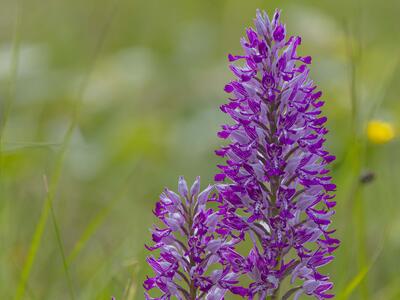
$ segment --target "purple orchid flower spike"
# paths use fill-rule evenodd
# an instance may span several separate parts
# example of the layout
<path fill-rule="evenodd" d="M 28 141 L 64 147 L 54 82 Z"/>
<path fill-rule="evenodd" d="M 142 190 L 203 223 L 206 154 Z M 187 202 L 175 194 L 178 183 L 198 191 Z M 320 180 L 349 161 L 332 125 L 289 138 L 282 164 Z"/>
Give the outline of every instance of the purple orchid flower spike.
<path fill-rule="evenodd" d="M 163 227 L 153 227 L 152 234 L 153 246 L 145 246 L 149 251 L 159 251 L 159 257 L 148 256 L 147 261 L 154 271 L 155 276 L 147 278 L 144 283 L 145 290 L 158 289 L 162 295 L 157 298 L 152 298 L 147 291 L 144 298 L 149 299 L 161 299 L 198 300 L 202 299 L 211 300 L 222 300 L 228 289 L 236 293 L 241 293 L 240 287 L 235 286 L 237 274 L 231 271 L 230 266 L 224 258 L 224 253 L 232 251 L 235 240 L 227 241 L 227 236 L 221 237 L 218 233 L 219 229 L 220 215 L 207 207 L 207 203 L 218 199 L 213 192 L 214 186 L 208 186 L 204 191 L 200 192 L 200 178 L 198 177 L 189 191 L 189 189 L 185 180 L 180 176 L 178 187 L 179 194 L 167 189 L 161 194 L 160 199 L 155 208 L 154 213 L 163 224 Z"/>
<path fill-rule="evenodd" d="M 242 269 L 233 263 L 232 269 L 239 274 L 247 274 L 252 282 L 244 293 L 251 300 L 257 296 L 261 299 L 287 299 L 293 295 L 295 299 L 304 294 L 320 299 L 333 298 L 329 291 L 333 285 L 327 276 L 321 274 L 319 268 L 333 260 L 332 252 L 339 246 L 339 241 L 331 236 L 334 231 L 328 229 L 335 204 L 333 200 L 336 187 L 331 181 L 327 165 L 335 159 L 324 147 L 327 130 L 323 125 L 328 119 L 320 114 L 324 102 L 320 100 L 322 95 L 309 77 L 310 56 L 298 56 L 297 50 L 302 38 L 295 36 L 287 38 L 285 25 L 280 22 L 280 11 L 277 10 L 271 21 L 265 12 L 256 11 L 255 29 L 246 29 L 247 37 L 240 40 L 245 54 L 239 56 L 229 55 L 230 68 L 237 78 L 225 86 L 225 91 L 231 95 L 228 103 L 221 106 L 221 110 L 232 118 L 233 123 L 224 125 L 218 135 L 221 139 L 230 139 L 230 144 L 216 151 L 218 155 L 226 158 L 226 164 L 218 166 L 222 171 L 214 177 L 216 181 L 226 181 L 218 186 L 221 205 L 219 213 L 223 216 L 222 228 L 230 235 L 243 239 L 248 235 L 255 245 L 247 256 L 236 255 L 235 262 L 241 262 Z M 287 291 L 280 291 L 284 278 L 290 278 L 292 288 Z"/>

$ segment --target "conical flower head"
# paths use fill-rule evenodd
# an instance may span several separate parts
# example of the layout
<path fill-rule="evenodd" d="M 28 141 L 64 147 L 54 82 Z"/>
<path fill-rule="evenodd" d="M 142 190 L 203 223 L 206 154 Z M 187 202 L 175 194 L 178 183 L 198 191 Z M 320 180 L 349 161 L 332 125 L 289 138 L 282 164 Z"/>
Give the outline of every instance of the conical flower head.
<path fill-rule="evenodd" d="M 159 252 L 158 258 L 149 255 L 147 261 L 154 271 L 155 275 L 146 279 L 143 286 L 148 291 L 156 289 L 163 294 L 160 298 L 153 298 L 146 292 L 145 299 L 161 299 L 198 300 L 202 299 L 211 300 L 221 300 L 229 289 L 235 292 L 240 292 L 240 288 L 233 285 L 237 283 L 236 273 L 230 271 L 231 267 L 224 255 L 233 249 L 234 240 L 227 241 L 227 237 L 222 237 L 218 234 L 219 228 L 220 216 L 207 206 L 207 202 L 215 200 L 215 196 L 212 192 L 214 186 L 208 186 L 204 191 L 200 192 L 200 179 L 198 177 L 190 189 L 182 176 L 178 184 L 179 194 L 167 189 L 161 194 L 160 199 L 155 208 L 154 213 L 163 225 L 159 227 L 155 226 L 152 231 L 153 246 L 146 246 L 148 250 Z"/>
<path fill-rule="evenodd" d="M 230 143 L 215 152 L 226 159 L 226 164 L 218 166 L 222 172 L 216 175 L 216 181 L 226 181 L 218 187 L 223 204 L 221 211 L 227 232 L 232 230 L 243 238 L 248 232 L 255 245 L 246 259 L 250 268 L 248 274 L 254 282 L 247 288 L 250 300 L 257 295 L 262 296 L 277 295 L 282 281 L 290 275 L 292 284 L 302 283 L 287 293 L 299 295 L 303 293 L 322 299 L 333 297 L 327 292 L 332 286 L 327 277 L 320 274 L 318 269 L 332 260 L 332 253 L 340 241 L 331 237 L 331 233 L 328 229 L 335 204 L 332 193 L 336 187 L 331 181 L 327 165 L 335 159 L 324 147 L 327 130 L 324 125 L 328 118 L 322 115 L 321 108 L 324 103 L 321 99 L 322 94 L 309 77 L 310 56 L 298 56 L 297 51 L 302 39 L 296 36 L 287 37 L 286 28 L 280 21 L 280 11 L 276 11 L 271 21 L 265 12 L 256 11 L 255 29 L 249 28 L 241 42 L 244 51 L 244 55 L 229 55 L 230 69 L 237 78 L 225 86 L 225 91 L 230 94 L 229 102 L 220 109 L 231 117 L 232 123 L 224 125 L 218 135 L 221 139 L 228 139 Z"/>

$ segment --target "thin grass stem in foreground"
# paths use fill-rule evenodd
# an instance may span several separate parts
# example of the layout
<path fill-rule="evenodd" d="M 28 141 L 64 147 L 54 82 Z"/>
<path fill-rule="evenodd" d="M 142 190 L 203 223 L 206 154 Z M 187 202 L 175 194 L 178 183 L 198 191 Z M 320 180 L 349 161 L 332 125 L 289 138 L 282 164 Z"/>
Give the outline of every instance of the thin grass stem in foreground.
<path fill-rule="evenodd" d="M 39 220 L 36 226 L 32 240 L 30 244 L 27 256 L 18 285 L 14 300 L 22 300 L 24 297 L 26 289 L 26 284 L 29 279 L 30 275 L 42 238 L 49 214 L 51 213 L 52 205 L 58 185 L 62 169 L 65 159 L 66 152 L 70 143 L 73 133 L 78 124 L 80 110 L 83 100 L 83 95 L 89 81 L 90 76 L 94 68 L 100 50 L 104 41 L 112 19 L 114 15 L 113 12 L 106 21 L 100 34 L 99 39 L 95 47 L 93 58 L 89 66 L 87 74 L 82 81 L 77 93 L 77 98 L 78 100 L 75 106 L 73 117 L 69 126 L 64 136 L 60 151 L 59 151 L 49 184 L 49 190 L 42 207 L 42 211 L 40 215 Z M 63 268 L 68 266 L 66 263 Z"/>

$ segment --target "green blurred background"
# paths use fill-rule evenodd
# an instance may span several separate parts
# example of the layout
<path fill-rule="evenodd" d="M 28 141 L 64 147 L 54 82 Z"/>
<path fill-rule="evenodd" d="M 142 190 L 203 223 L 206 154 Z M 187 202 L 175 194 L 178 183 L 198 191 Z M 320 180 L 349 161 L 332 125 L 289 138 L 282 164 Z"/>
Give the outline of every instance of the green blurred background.
<path fill-rule="evenodd" d="M 324 111 L 329 117 L 328 147 L 339 158 L 333 167 L 335 182 L 338 186 L 335 226 L 342 244 L 337 253 L 337 258 L 326 270 L 335 282 L 338 299 L 400 299 L 400 203 L 398 197 L 400 189 L 400 145 L 398 139 L 389 137 L 386 143 L 376 144 L 365 135 L 368 121 L 378 119 L 395 128 L 399 126 L 400 106 L 400 70 L 398 64 L 400 56 L 400 2 L 396 0 L 323 1 L 299 0 L 274 1 L 234 0 L 0 0 L 0 101 L 1 105 L 0 180 L 0 299 L 111 299 L 144 299 L 141 283 L 149 269 L 145 263 L 144 243 L 150 239 L 149 228 L 154 220 L 151 211 L 163 187 L 176 188 L 178 176 L 182 174 L 191 182 L 197 174 L 202 177 L 203 186 L 212 181 L 218 160 L 212 151 L 221 143 L 216 136 L 219 125 L 227 120 L 217 107 L 225 101 L 224 84 L 231 78 L 226 59 L 228 53 L 241 53 L 239 40 L 247 26 L 251 25 L 257 8 L 266 9 L 271 15 L 276 7 L 280 7 L 289 32 L 303 36 L 302 51 L 313 56 L 312 75 L 323 91 L 327 102 Z"/>

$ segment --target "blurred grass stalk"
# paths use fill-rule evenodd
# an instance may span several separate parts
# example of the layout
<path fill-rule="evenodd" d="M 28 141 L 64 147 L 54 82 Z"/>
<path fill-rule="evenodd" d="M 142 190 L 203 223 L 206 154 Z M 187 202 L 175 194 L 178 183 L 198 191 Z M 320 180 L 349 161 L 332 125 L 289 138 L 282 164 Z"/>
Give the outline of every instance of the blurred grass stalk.
<path fill-rule="evenodd" d="M 73 247 L 67 258 L 67 263 L 68 265 L 72 264 L 89 240 L 97 230 L 109 214 L 111 210 L 117 203 L 121 201 L 126 194 L 128 190 L 131 176 L 128 177 L 124 184 L 121 188 L 111 200 L 109 204 L 99 211 L 89 223 Z"/>
<path fill-rule="evenodd" d="M 367 166 L 369 160 L 368 155 L 370 150 L 368 141 L 364 133 L 364 126 L 373 116 L 379 108 L 386 96 L 391 83 L 393 83 L 400 68 L 400 55 L 397 59 L 387 77 L 382 79 L 382 87 L 379 91 L 377 98 L 371 99 L 373 103 L 371 108 L 365 115 L 365 119 L 361 118 L 362 114 L 360 110 L 361 106 L 358 91 L 358 82 L 357 65 L 361 62 L 362 50 L 361 37 L 355 38 L 350 34 L 350 30 L 347 28 L 347 34 L 348 48 L 350 67 L 350 92 L 352 108 L 351 115 L 351 129 L 352 135 L 350 145 L 350 150 L 348 156 L 348 162 L 353 171 L 353 182 L 351 187 L 349 199 L 353 217 L 353 223 L 355 230 L 356 243 L 357 251 L 356 250 L 358 273 L 349 283 L 344 290 L 339 293 L 339 299 L 348 299 L 352 292 L 359 287 L 360 289 L 361 299 L 366 300 L 370 299 L 370 292 L 368 288 L 367 276 L 372 266 L 382 249 L 377 252 L 374 259 L 368 259 L 367 242 L 367 235 L 364 199 L 364 184 L 361 179 L 362 173 Z M 350 45 L 350 40 L 357 45 Z"/>
<path fill-rule="evenodd" d="M 86 76 L 84 77 L 80 86 L 77 92 L 77 98 L 71 122 L 64 136 L 61 148 L 56 158 L 56 161 L 50 178 L 49 179 L 48 191 L 45 198 L 39 220 L 35 228 L 34 234 L 31 242 L 27 256 L 16 291 L 15 300 L 22 300 L 24 297 L 28 280 L 39 248 L 49 215 L 51 214 L 54 227 L 57 239 L 58 246 L 62 257 L 64 270 L 66 275 L 68 288 L 71 299 L 75 299 L 72 282 L 69 273 L 68 263 L 64 251 L 61 235 L 53 207 L 53 202 L 56 193 L 67 151 L 73 135 L 74 131 L 78 124 L 80 112 L 83 101 L 83 96 L 96 62 L 110 25 L 115 13 L 116 4 L 110 14 L 104 25 L 94 50 L 94 54 L 89 64 Z"/>
<path fill-rule="evenodd" d="M 382 249 L 382 247 L 375 253 L 374 257 L 369 264 L 363 267 L 359 272 L 348 284 L 345 289 L 342 290 L 338 292 L 337 299 L 340 300 L 347 300 L 353 292 L 363 281 L 375 263 L 381 253 Z"/>
<path fill-rule="evenodd" d="M 360 106 L 360 100 L 358 92 L 358 65 L 361 60 L 362 54 L 361 34 L 356 37 L 351 34 L 351 30 L 347 28 L 348 51 L 350 67 L 350 86 L 351 108 L 351 136 L 349 156 L 349 163 L 353 172 L 352 187 L 351 187 L 349 200 L 353 202 L 351 204 L 353 219 L 353 223 L 355 231 L 356 245 L 356 256 L 358 274 L 354 279 L 359 279 L 356 286 L 359 285 L 361 298 L 364 300 L 369 300 L 369 294 L 367 281 L 369 268 L 367 260 L 366 226 L 365 217 L 365 213 L 363 191 L 363 186 L 360 180 L 361 173 L 365 165 L 367 141 L 362 133 L 362 127 L 363 121 L 361 117 Z M 347 285 L 345 290 L 353 291 L 350 288 L 354 280 Z"/>
<path fill-rule="evenodd" d="M 24 298 L 26 286 L 30 275 L 33 264 L 36 258 L 37 252 L 40 246 L 42 238 L 49 214 L 52 213 L 53 224 L 55 227 L 58 243 L 60 243 L 61 239 L 52 204 L 56 193 L 67 149 L 73 133 L 78 121 L 78 118 L 81 98 L 78 98 L 78 100 L 72 120 L 67 131 L 64 136 L 61 148 L 56 159 L 56 162 L 50 178 L 50 182 L 47 189 L 46 197 L 44 201 L 39 220 L 35 228 L 34 234 L 31 242 L 27 256 L 18 285 L 15 297 L 15 300 L 21 300 Z M 72 284 L 69 278 L 69 274 L 68 269 L 65 269 L 69 287 L 71 298 L 74 299 L 72 288 Z M 62 253 L 64 264 L 64 269 L 66 266 L 62 249 Z M 61 250 L 63 245 L 58 245 Z"/>
<path fill-rule="evenodd" d="M 127 300 L 134 300 L 138 289 L 137 287 L 137 283 L 140 282 L 141 282 L 142 279 L 138 277 L 139 270 L 140 268 L 138 264 L 134 264 L 133 267 L 132 274 L 131 272 L 131 277 L 129 280 L 124 292 L 123 297 L 122 299 Z"/>
<path fill-rule="evenodd" d="M 9 70 L 9 74 L 7 80 L 6 94 L 4 103 L 0 107 L 0 167 L 0 210 L 1 221 L 0 226 L 0 260 L 2 263 L 2 269 L 0 277 L 1 282 L 6 283 L 8 279 L 7 268 L 5 267 L 8 263 L 8 256 L 7 245 L 10 240 L 9 218 L 10 214 L 10 199 L 6 199 L 5 183 L 4 174 L 5 176 L 4 165 L 4 135 L 12 105 L 16 97 L 16 89 L 19 60 L 21 33 L 20 34 L 21 12 L 20 1 L 15 1 L 15 21 L 12 42 L 12 49 Z"/>

